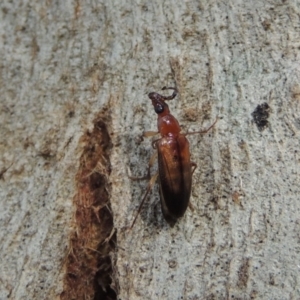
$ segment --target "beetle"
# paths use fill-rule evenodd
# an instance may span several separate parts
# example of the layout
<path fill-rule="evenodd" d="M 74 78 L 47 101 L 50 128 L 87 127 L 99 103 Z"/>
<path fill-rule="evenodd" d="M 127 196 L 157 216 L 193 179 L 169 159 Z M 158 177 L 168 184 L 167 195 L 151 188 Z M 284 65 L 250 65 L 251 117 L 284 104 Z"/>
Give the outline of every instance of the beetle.
<path fill-rule="evenodd" d="M 157 122 L 158 132 L 147 132 L 143 135 L 148 136 L 160 133 L 161 137 L 152 142 L 152 146 L 157 149 L 158 163 L 158 173 L 153 176 L 150 180 L 147 189 L 131 227 L 132 228 L 135 222 L 143 204 L 148 194 L 158 177 L 159 181 L 159 186 L 161 205 L 162 210 L 165 220 L 173 227 L 179 218 L 183 216 L 188 206 L 191 192 L 192 182 L 192 176 L 197 166 L 194 162 L 191 162 L 190 157 L 189 142 L 186 137 L 188 135 L 208 132 L 216 123 L 218 119 L 207 129 L 203 131 L 185 133 L 181 133 L 181 129 L 178 121 L 170 112 L 169 107 L 166 101 L 174 99 L 178 93 L 177 87 L 163 87 L 162 90 L 170 89 L 174 92 L 169 96 L 164 96 L 155 92 L 148 93 L 148 96 L 151 100 L 155 111 L 157 115 Z M 153 163 L 155 156 L 153 156 L 149 162 L 148 174 L 150 174 L 150 169 Z"/>

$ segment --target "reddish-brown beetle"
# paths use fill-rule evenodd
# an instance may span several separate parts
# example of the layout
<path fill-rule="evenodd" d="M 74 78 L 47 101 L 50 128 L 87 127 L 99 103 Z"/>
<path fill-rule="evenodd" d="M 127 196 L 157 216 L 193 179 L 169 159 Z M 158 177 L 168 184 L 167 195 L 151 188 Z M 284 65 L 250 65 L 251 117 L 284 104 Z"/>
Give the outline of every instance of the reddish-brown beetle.
<path fill-rule="evenodd" d="M 179 123 L 174 116 L 170 114 L 168 104 L 164 101 L 174 99 L 179 91 L 175 88 L 171 87 L 164 87 L 162 90 L 170 89 L 175 90 L 171 96 L 163 96 L 155 92 L 149 93 L 148 97 L 151 99 L 154 109 L 158 116 L 157 124 L 158 126 L 158 132 L 146 132 L 144 136 L 150 136 L 159 133 L 162 137 L 152 142 L 153 147 L 157 149 L 158 161 L 158 173 L 152 177 L 148 185 L 147 189 L 131 227 L 132 228 L 135 222 L 143 204 L 149 192 L 159 176 L 160 195 L 162 211 L 165 218 L 168 223 L 173 226 L 179 218 L 183 216 L 188 206 L 191 192 L 192 179 L 192 175 L 198 165 L 190 161 L 189 141 L 185 138 L 188 135 L 208 132 L 215 124 L 217 120 L 207 129 L 203 131 L 182 134 Z M 149 170 L 153 163 L 155 156 L 150 159 L 149 166 Z"/>

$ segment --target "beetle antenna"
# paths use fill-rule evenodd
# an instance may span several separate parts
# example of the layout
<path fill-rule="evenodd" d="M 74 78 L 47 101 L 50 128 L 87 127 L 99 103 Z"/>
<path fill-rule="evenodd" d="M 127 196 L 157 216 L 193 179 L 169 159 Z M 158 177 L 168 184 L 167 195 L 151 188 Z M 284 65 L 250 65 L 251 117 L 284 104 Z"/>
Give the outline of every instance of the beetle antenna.
<path fill-rule="evenodd" d="M 170 96 L 160 96 L 165 100 L 171 100 L 175 98 L 178 93 L 178 91 L 176 87 L 167 87 L 165 86 L 161 89 L 164 90 L 169 89 L 174 90 L 173 94 Z"/>
<path fill-rule="evenodd" d="M 189 135 L 198 134 L 203 134 L 207 133 L 210 129 L 212 129 L 217 122 L 219 118 L 218 117 L 217 115 L 216 119 L 213 124 L 206 129 L 201 131 L 192 132 L 188 132 L 185 134 L 184 134 L 185 136 Z"/>

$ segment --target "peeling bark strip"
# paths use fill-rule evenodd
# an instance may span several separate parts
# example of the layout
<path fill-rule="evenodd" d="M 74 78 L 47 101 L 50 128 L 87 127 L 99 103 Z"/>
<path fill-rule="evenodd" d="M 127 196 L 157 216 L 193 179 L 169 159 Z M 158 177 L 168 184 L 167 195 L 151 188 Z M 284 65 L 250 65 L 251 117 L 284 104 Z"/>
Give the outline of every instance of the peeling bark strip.
<path fill-rule="evenodd" d="M 90 132 L 86 132 L 82 138 L 84 145 L 83 153 L 80 159 L 80 166 L 76 176 L 77 188 L 77 193 L 74 198 L 74 205 L 76 206 L 75 219 L 75 227 L 70 240 L 70 249 L 66 264 L 66 273 L 64 283 L 64 290 L 61 295 L 61 300 L 82 299 L 116 299 L 117 286 L 112 277 L 113 269 L 110 254 L 116 246 L 116 234 L 113 230 L 113 218 L 110 206 L 109 197 L 109 192 L 110 188 L 107 178 L 110 172 L 110 168 L 109 155 L 111 147 L 111 143 L 109 135 L 107 131 L 106 125 L 101 117 L 97 117 L 94 122 L 94 129 Z"/>

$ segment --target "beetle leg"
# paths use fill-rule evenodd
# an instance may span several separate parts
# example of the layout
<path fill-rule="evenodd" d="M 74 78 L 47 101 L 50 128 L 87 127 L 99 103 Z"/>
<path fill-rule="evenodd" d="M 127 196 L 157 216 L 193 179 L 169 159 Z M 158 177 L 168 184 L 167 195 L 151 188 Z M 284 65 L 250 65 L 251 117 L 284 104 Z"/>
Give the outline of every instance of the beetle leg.
<path fill-rule="evenodd" d="M 146 137 L 151 137 L 156 135 L 160 133 L 158 132 L 151 131 L 147 131 L 143 133 L 143 136 Z M 162 138 L 158 138 L 160 139 L 157 139 L 153 141 L 152 142 L 152 146 L 155 150 L 156 149 L 156 145 L 155 145 L 157 141 L 158 141 Z"/>
<path fill-rule="evenodd" d="M 151 137 L 156 135 L 160 133 L 157 131 L 158 132 L 152 131 L 145 131 L 143 134 L 144 137 Z"/>
<path fill-rule="evenodd" d="M 153 141 L 152 140 L 152 144 L 151 142 L 153 148 L 156 149 L 156 143 L 160 140 L 162 139 L 160 138 L 158 139 L 157 139 Z"/>
<path fill-rule="evenodd" d="M 218 117 L 217 117 L 213 124 L 208 128 L 206 130 L 193 132 L 189 132 L 184 134 L 185 136 L 189 135 L 198 134 L 203 134 L 207 133 L 210 129 L 212 129 L 217 122 L 218 121 Z"/>
<path fill-rule="evenodd" d="M 145 200 L 147 197 L 153 186 L 156 181 L 158 176 L 158 172 L 154 175 L 153 175 L 148 184 L 145 195 L 144 195 L 141 203 L 138 209 L 137 213 L 131 226 L 130 229 L 132 229 L 141 210 Z"/>
<path fill-rule="evenodd" d="M 152 166 L 153 166 L 155 161 L 157 158 L 157 152 L 154 152 L 149 161 L 148 166 L 148 172 L 147 176 L 148 174 L 148 180 L 150 177 L 150 170 Z"/>
<path fill-rule="evenodd" d="M 194 167 L 191 172 L 192 174 L 192 176 L 197 167 L 197 164 L 193 162 L 191 162 L 191 167 Z M 192 212 L 194 211 L 194 207 L 192 203 L 189 201 L 188 206 Z"/>
<path fill-rule="evenodd" d="M 149 161 L 148 166 L 148 171 L 146 176 L 140 177 L 136 177 L 128 175 L 129 178 L 134 181 L 145 180 L 145 179 L 149 180 L 150 178 L 150 170 L 152 166 L 153 166 L 155 161 L 157 157 L 157 152 L 154 152 Z"/>
<path fill-rule="evenodd" d="M 189 201 L 188 206 L 191 211 L 194 212 L 195 209 L 192 203 Z"/>
<path fill-rule="evenodd" d="M 191 162 L 191 167 L 194 167 L 194 169 L 192 169 L 192 176 L 197 167 L 197 164 L 193 162 Z"/>

